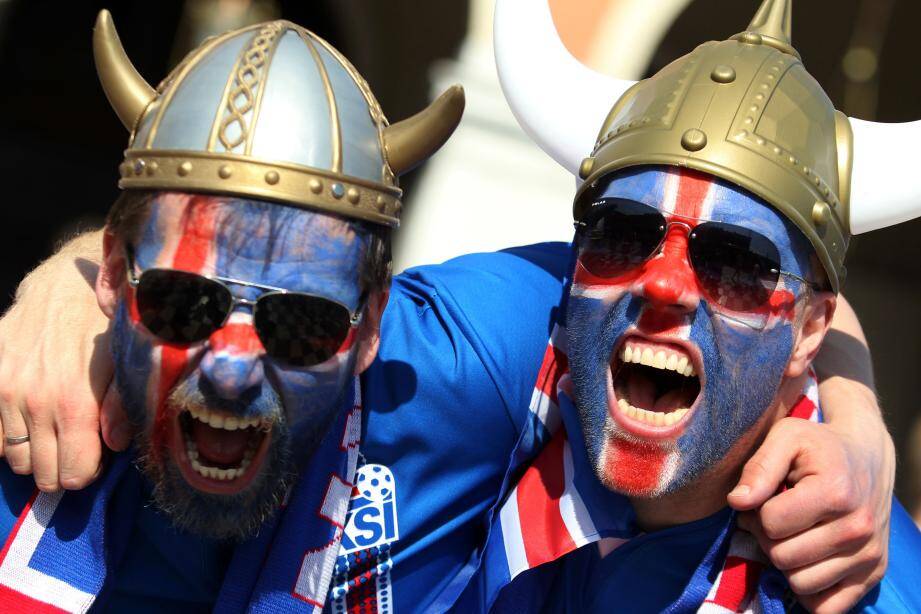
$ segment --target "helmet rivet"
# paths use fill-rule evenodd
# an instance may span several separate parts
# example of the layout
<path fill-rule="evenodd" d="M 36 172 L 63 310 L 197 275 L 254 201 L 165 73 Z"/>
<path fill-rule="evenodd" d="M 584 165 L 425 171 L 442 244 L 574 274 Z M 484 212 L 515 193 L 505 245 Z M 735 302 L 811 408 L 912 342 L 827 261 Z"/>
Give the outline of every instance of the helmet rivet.
<path fill-rule="evenodd" d="M 377 206 L 379 211 L 382 212 L 385 210 L 386 206 L 386 200 L 383 195 L 378 195 L 376 201 Z"/>
<path fill-rule="evenodd" d="M 684 149 L 694 152 L 701 150 L 706 146 L 707 142 L 706 134 L 700 130 L 696 129 L 690 129 L 685 131 L 681 138 L 681 144 Z"/>
<path fill-rule="evenodd" d="M 591 173 L 594 166 L 595 159 L 592 157 L 588 157 L 583 159 L 579 169 L 579 175 L 582 180 L 586 179 Z"/>
<path fill-rule="evenodd" d="M 731 66 L 725 65 L 717 65 L 711 73 L 711 79 L 718 83 L 727 84 L 733 82 L 736 78 L 736 72 Z"/>
<path fill-rule="evenodd" d="M 177 171 L 180 176 L 187 176 L 192 170 L 192 165 L 190 161 L 185 161 L 180 164 Z"/>
<path fill-rule="evenodd" d="M 360 199 L 360 193 L 356 188 L 352 187 L 347 190 L 346 195 L 347 199 L 353 204 L 357 204 Z"/>
<path fill-rule="evenodd" d="M 308 185 L 310 190 L 315 194 L 319 194 L 322 190 L 323 186 L 320 180 L 314 178 L 310 180 Z"/>
<path fill-rule="evenodd" d="M 830 213 L 829 207 L 823 202 L 818 202 L 813 206 L 812 216 L 813 220 L 816 225 L 824 225 L 828 220 Z"/>
<path fill-rule="evenodd" d="M 159 164 L 155 161 L 151 161 L 147 166 L 146 171 L 148 176 L 151 176 L 155 174 L 159 168 Z"/>
<path fill-rule="evenodd" d="M 761 45 L 763 42 L 763 37 L 759 34 L 754 32 L 750 32 L 746 31 L 739 36 L 739 41 L 746 44 L 755 45 Z"/>
<path fill-rule="evenodd" d="M 136 175 L 142 174 L 144 170 L 146 165 L 145 161 L 141 159 L 137 159 L 134 163 L 134 171 Z"/>
<path fill-rule="evenodd" d="M 232 174 L 232 168 L 228 165 L 223 165 L 219 168 L 218 173 L 219 177 L 223 179 L 228 179 Z"/>
<path fill-rule="evenodd" d="M 271 185 L 274 185 L 278 183 L 280 179 L 280 174 L 276 171 L 268 171 L 265 175 L 265 182 Z"/>
<path fill-rule="evenodd" d="M 334 198 L 339 199 L 343 197 L 345 193 L 345 187 L 340 183 L 333 183 L 331 186 L 331 192 Z"/>

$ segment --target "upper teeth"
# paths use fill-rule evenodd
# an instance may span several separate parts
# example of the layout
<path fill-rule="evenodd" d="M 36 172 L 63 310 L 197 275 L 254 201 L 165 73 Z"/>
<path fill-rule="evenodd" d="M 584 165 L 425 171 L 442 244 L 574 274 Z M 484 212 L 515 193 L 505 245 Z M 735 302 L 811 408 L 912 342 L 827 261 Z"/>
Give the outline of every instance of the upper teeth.
<path fill-rule="evenodd" d="M 680 350 L 669 348 L 654 350 L 650 348 L 628 342 L 622 347 L 620 359 L 625 363 L 631 362 L 648 366 L 659 369 L 671 370 L 689 377 L 697 375 L 687 353 Z"/>
<path fill-rule="evenodd" d="M 213 428 L 218 428 L 231 431 L 246 428 L 263 426 L 263 420 L 258 417 L 247 418 L 215 412 L 206 408 L 193 406 L 186 408 L 193 418 L 207 424 Z"/>

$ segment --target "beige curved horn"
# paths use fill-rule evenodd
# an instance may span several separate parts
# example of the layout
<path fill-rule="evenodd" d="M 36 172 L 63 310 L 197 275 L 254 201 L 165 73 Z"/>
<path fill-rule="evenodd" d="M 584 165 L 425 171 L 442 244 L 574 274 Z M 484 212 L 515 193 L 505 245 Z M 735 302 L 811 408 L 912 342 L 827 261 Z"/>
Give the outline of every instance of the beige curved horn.
<path fill-rule="evenodd" d="M 413 116 L 385 128 L 383 134 L 386 156 L 392 170 L 397 176 L 407 172 L 437 151 L 447 140 L 457 127 L 465 108 L 465 96 L 463 88 L 459 85 L 452 85 L 424 110 Z"/>
<path fill-rule="evenodd" d="M 136 123 L 147 106 L 157 95 L 155 90 L 141 77 L 128 58 L 117 34 L 111 15 L 108 10 L 103 9 L 99 12 L 93 34 L 93 48 L 96 68 L 101 84 L 110 103 L 121 121 L 129 131 L 133 130 Z"/>
<path fill-rule="evenodd" d="M 494 21 L 494 48 L 498 74 L 505 98 L 521 127 L 547 154 L 576 176 L 582 159 L 591 154 L 598 134 L 609 111 L 634 81 L 618 79 L 598 73 L 582 64 L 570 54 L 560 39 L 553 21 L 548 0 L 497 0 Z"/>

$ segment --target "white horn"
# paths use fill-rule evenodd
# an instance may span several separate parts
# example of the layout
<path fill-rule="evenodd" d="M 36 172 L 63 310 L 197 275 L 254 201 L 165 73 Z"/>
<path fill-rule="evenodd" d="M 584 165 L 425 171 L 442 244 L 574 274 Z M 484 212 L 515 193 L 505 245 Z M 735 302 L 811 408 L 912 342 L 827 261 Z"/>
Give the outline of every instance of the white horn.
<path fill-rule="evenodd" d="M 849 118 L 853 133 L 853 164 L 849 213 L 851 234 L 858 234 L 894 225 L 921 216 L 921 182 L 917 181 L 919 153 L 917 144 L 921 142 L 921 121 L 901 123 L 879 123 Z"/>
<path fill-rule="evenodd" d="M 594 71 L 582 64 L 570 54 L 561 41 L 552 19 L 548 0 L 497 0 L 494 21 L 494 48 L 499 78 L 506 99 L 520 126 L 544 151 L 570 172 L 577 175 L 582 159 L 591 154 L 598 134 L 608 113 L 623 93 L 636 82 L 613 78 Z"/>

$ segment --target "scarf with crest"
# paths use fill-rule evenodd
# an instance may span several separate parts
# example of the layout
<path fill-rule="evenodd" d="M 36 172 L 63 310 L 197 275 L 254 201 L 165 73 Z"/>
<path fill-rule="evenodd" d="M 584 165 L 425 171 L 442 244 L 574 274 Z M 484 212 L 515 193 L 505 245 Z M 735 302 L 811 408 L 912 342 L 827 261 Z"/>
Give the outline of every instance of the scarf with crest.
<path fill-rule="evenodd" d="M 359 454 L 362 414 L 359 385 L 357 377 L 337 418 L 291 490 L 281 510 L 264 524 L 256 536 L 236 546 L 214 609 L 221 612 L 283 613 L 317 613 L 322 612 L 338 552 Z M 44 493 L 36 490 L 21 513 L 0 554 L 0 611 L 41 613 L 86 612 L 96 602 L 126 550 L 138 507 L 144 504 L 141 473 L 132 469 L 129 454 L 118 454 L 101 479 L 83 491 Z M 119 497 L 112 496 L 117 487 Z"/>

